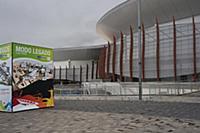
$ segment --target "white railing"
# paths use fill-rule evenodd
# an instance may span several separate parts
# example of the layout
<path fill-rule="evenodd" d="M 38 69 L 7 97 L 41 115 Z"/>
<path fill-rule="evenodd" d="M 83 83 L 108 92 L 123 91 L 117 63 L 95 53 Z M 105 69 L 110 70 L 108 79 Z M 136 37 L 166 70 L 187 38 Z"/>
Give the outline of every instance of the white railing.
<path fill-rule="evenodd" d="M 83 94 L 86 95 L 102 95 L 121 96 L 136 96 L 139 94 L 138 87 L 138 83 L 136 82 L 83 82 L 82 85 Z M 200 83 L 198 82 L 143 82 L 143 95 L 146 96 L 159 96 L 164 95 L 162 96 L 178 95 L 182 95 L 200 91 Z"/>

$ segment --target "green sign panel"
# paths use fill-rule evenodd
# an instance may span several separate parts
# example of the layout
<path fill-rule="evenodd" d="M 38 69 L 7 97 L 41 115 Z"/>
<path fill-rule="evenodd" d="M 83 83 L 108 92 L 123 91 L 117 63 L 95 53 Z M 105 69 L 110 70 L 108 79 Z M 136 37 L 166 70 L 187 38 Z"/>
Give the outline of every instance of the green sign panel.
<path fill-rule="evenodd" d="M 44 62 L 48 62 L 53 61 L 53 50 L 49 48 L 37 47 L 39 46 L 26 45 L 17 43 L 13 43 L 13 58 L 30 58 Z"/>
<path fill-rule="evenodd" d="M 5 45 L 0 45 L 0 60 L 6 60 L 10 58 L 11 56 L 11 45 L 9 44 L 3 44 Z"/>

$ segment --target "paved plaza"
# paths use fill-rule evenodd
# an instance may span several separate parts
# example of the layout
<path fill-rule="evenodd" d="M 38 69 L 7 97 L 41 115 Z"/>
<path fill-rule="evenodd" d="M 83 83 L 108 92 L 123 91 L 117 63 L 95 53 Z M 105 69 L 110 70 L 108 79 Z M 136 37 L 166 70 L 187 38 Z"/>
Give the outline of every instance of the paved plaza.
<path fill-rule="evenodd" d="M 3 133 L 163 133 L 167 132 L 176 133 L 200 133 L 200 103 L 188 103 L 170 102 L 136 101 L 106 101 L 86 100 L 82 101 L 78 100 L 56 100 L 56 104 L 55 108 L 42 109 L 36 110 L 27 111 L 15 113 L 0 113 L 0 132 Z"/>

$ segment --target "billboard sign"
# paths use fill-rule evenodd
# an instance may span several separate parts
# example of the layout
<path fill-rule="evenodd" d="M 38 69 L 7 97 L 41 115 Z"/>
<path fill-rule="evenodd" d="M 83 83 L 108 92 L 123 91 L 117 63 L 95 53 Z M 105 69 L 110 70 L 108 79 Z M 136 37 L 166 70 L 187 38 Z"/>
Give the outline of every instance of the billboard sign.
<path fill-rule="evenodd" d="M 19 111 L 23 110 L 39 108 L 50 107 L 54 106 L 53 91 L 53 51 L 52 49 L 34 46 L 15 43 L 13 43 L 13 111 Z"/>

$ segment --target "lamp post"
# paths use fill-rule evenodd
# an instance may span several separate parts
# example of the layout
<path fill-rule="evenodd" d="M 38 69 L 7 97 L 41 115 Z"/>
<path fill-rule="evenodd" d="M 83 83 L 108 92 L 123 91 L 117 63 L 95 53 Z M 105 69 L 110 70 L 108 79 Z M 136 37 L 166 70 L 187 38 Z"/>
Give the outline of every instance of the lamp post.
<path fill-rule="evenodd" d="M 139 60 L 138 64 L 139 68 L 139 100 L 142 100 L 142 77 L 141 79 L 142 75 L 142 69 L 141 71 L 142 65 L 142 61 L 141 63 L 142 58 L 142 54 L 141 50 L 142 52 L 141 45 L 141 0 L 137 0 L 138 15 L 138 52 Z"/>

